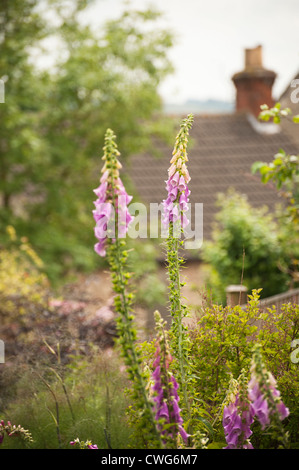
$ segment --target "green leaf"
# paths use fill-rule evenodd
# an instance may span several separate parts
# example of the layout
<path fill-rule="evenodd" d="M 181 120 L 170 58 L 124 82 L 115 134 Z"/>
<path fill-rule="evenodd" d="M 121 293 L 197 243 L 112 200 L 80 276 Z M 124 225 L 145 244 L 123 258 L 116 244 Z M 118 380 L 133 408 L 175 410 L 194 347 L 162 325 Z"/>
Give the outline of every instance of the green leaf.
<path fill-rule="evenodd" d="M 279 124 L 281 121 L 280 117 L 276 115 L 275 117 L 274 115 L 273 121 L 275 124 Z"/>
<path fill-rule="evenodd" d="M 283 162 L 283 160 L 282 159 L 278 157 L 279 158 L 275 158 L 273 162 L 275 166 L 280 166 Z"/>
<path fill-rule="evenodd" d="M 253 164 L 251 168 L 251 171 L 253 174 L 260 170 L 260 168 L 261 168 L 265 165 L 267 165 L 264 162 L 258 161 L 254 163 Z"/>
<path fill-rule="evenodd" d="M 259 170 L 261 174 L 261 175 L 265 176 L 264 175 L 268 174 L 268 173 L 273 171 L 271 167 L 270 166 L 271 164 L 268 165 L 266 164 L 262 166 L 261 167 Z"/>

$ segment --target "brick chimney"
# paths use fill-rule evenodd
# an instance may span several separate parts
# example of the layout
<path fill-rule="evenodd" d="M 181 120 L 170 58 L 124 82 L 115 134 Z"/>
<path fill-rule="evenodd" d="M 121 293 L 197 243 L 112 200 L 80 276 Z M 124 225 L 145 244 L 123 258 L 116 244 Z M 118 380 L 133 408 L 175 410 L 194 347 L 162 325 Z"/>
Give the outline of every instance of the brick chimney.
<path fill-rule="evenodd" d="M 236 88 L 236 111 L 247 111 L 257 117 L 259 116 L 261 104 L 266 104 L 271 107 L 275 104 L 272 97 L 272 87 L 276 77 L 276 73 L 264 68 L 262 62 L 262 47 L 260 45 L 252 49 L 245 49 L 245 66 L 244 70 L 233 75 L 232 79 Z"/>

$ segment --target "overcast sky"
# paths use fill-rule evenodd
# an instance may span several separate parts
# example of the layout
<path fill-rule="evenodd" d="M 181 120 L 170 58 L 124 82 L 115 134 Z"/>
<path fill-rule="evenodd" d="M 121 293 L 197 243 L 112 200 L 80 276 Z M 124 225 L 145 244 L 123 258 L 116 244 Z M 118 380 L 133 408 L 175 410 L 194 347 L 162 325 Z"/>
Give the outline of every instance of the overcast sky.
<path fill-rule="evenodd" d="M 176 44 L 168 54 L 175 68 L 175 74 L 166 80 L 160 88 L 161 95 L 168 102 L 179 103 L 189 99 L 207 99 L 211 98 L 229 101 L 234 101 L 235 92 L 231 77 L 236 72 L 242 70 L 244 63 L 244 49 L 262 45 L 264 66 L 275 71 L 278 75 L 273 91 L 276 98 L 282 92 L 299 70 L 299 0 L 151 0 L 132 0 L 128 3 L 134 8 L 143 9 L 151 5 L 163 13 L 162 25 L 175 32 Z M 95 2 L 85 14 L 84 19 L 97 27 L 101 25 L 105 20 L 118 17 L 125 7 L 124 0 L 95 0 Z"/>

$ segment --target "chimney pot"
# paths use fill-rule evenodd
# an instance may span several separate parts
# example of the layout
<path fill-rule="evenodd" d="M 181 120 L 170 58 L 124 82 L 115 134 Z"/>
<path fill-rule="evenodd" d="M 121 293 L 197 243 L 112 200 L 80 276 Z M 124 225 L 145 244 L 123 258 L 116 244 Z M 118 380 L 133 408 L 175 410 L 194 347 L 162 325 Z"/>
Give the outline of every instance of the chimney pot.
<path fill-rule="evenodd" d="M 261 105 L 265 104 L 271 107 L 275 104 L 272 97 L 272 88 L 276 77 L 276 73 L 263 67 L 262 58 L 262 46 L 260 45 L 251 49 L 245 49 L 245 65 L 244 70 L 233 75 L 232 79 L 236 88 L 236 112 L 243 111 L 249 112 L 257 118 L 259 114 Z"/>
<path fill-rule="evenodd" d="M 245 49 L 245 69 L 252 68 L 263 68 L 262 59 L 262 46 L 260 45 L 255 48 L 251 49 Z"/>

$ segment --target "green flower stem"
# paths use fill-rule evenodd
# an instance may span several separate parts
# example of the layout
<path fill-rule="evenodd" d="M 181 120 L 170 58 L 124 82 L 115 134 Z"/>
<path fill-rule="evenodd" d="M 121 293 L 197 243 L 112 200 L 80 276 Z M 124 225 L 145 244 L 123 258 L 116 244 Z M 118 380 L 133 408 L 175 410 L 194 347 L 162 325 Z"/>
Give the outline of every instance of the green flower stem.
<path fill-rule="evenodd" d="M 114 239 L 110 238 L 108 240 L 107 252 L 112 278 L 113 289 L 116 295 L 114 299 L 114 304 L 118 314 L 117 323 L 117 327 L 119 335 L 118 341 L 120 345 L 127 369 L 128 374 L 133 386 L 133 398 L 140 412 L 141 418 L 140 425 L 148 440 L 151 446 L 158 448 L 162 448 L 161 438 L 157 428 L 153 410 L 153 405 L 148 396 L 146 389 L 147 384 L 146 379 L 141 369 L 142 360 L 136 348 L 136 344 L 137 334 L 133 324 L 134 316 L 132 312 L 133 294 L 127 292 L 128 281 L 131 276 L 126 270 L 127 253 L 125 240 L 119 237 L 118 225 L 119 221 L 117 194 L 116 188 L 120 165 L 117 159 L 117 155 L 119 155 L 112 131 L 106 134 L 106 144 L 104 148 L 106 164 L 104 169 L 108 169 L 110 176 L 109 182 L 111 190 L 110 197 L 115 216 L 115 235 Z"/>
<path fill-rule="evenodd" d="M 167 241 L 167 256 L 169 283 L 169 289 L 170 311 L 172 317 L 171 332 L 171 345 L 177 360 L 177 368 L 178 378 L 181 384 L 185 408 L 190 419 L 190 402 L 188 398 L 188 385 L 190 377 L 190 364 L 189 351 L 190 347 L 187 329 L 182 321 L 187 314 L 187 307 L 182 302 L 181 286 L 185 285 L 181 282 L 180 272 L 180 268 L 183 263 L 183 259 L 179 256 L 179 251 L 182 247 L 184 242 L 181 239 L 184 231 L 179 217 L 178 223 L 179 228 L 175 222 L 169 220 L 169 233 Z M 182 123 L 174 145 L 173 155 L 170 161 L 171 165 L 169 171 L 169 182 L 173 175 L 177 175 L 184 180 L 188 191 L 187 185 L 190 179 L 186 164 L 188 160 L 187 153 L 188 136 L 193 120 L 193 116 L 191 113 Z M 173 204 L 179 204 L 179 200 L 182 194 L 179 190 Z"/>
<path fill-rule="evenodd" d="M 119 342 L 122 349 L 122 355 L 125 359 L 129 378 L 133 383 L 134 393 L 133 397 L 136 401 L 136 405 L 142 410 L 144 430 L 148 428 L 149 432 L 149 440 L 155 442 L 155 447 L 162 447 L 153 412 L 153 406 L 149 399 L 146 390 L 146 381 L 144 376 L 141 371 L 141 360 L 135 346 L 136 336 L 136 331 L 133 324 L 133 316 L 131 312 L 132 295 L 126 293 L 126 287 L 128 280 L 128 276 L 124 271 L 127 255 L 124 249 L 125 244 L 124 240 L 120 241 L 116 233 L 116 238 L 115 243 L 110 243 L 108 250 L 108 257 L 110 264 L 114 289 L 116 294 L 115 301 L 115 307 L 119 315 L 117 321 L 117 327 L 119 334 Z"/>
<path fill-rule="evenodd" d="M 186 370 L 188 366 L 188 347 L 187 332 L 185 327 L 183 324 L 183 319 L 186 315 L 186 307 L 181 300 L 181 290 L 182 284 L 180 276 L 180 267 L 183 262 L 182 258 L 179 257 L 179 250 L 183 243 L 178 238 L 173 236 L 174 229 L 172 221 L 169 227 L 169 237 L 167 242 L 168 246 L 167 258 L 168 264 L 168 270 L 170 285 L 169 287 L 170 291 L 169 300 L 170 298 L 170 310 L 173 321 L 172 322 L 170 333 L 172 339 L 171 344 L 177 359 L 179 378 L 182 389 L 185 408 L 190 416 L 190 405 L 188 397 Z"/>

